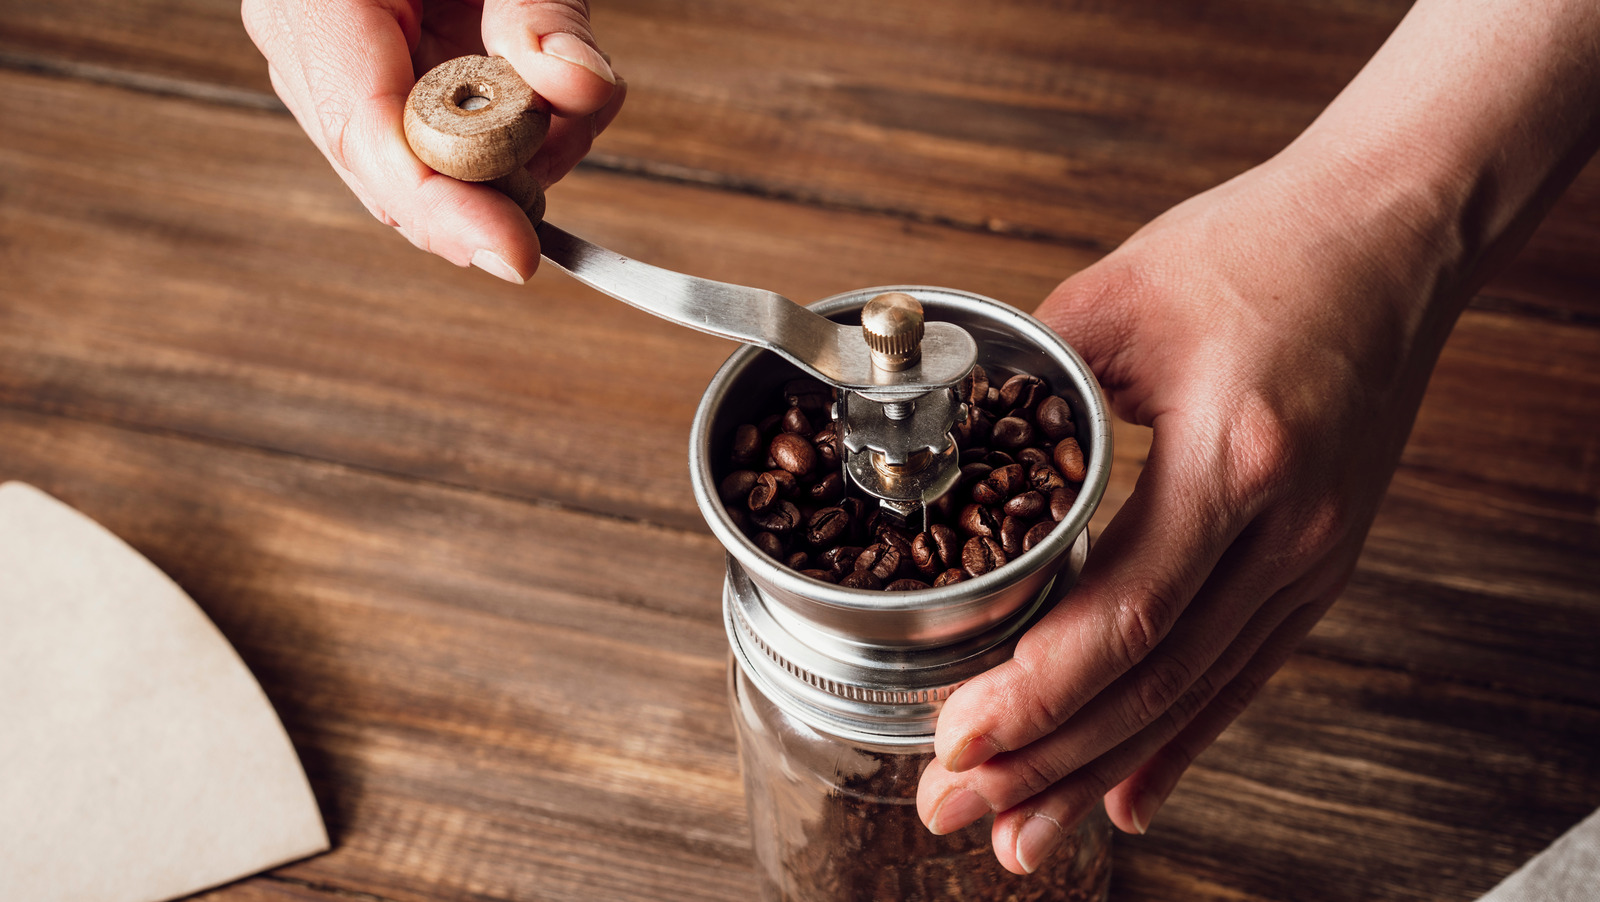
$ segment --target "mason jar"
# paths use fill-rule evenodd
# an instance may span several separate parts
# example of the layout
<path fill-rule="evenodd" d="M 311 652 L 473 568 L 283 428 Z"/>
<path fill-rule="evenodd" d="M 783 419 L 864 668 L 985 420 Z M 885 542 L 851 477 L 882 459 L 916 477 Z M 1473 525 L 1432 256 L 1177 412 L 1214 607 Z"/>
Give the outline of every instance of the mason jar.
<path fill-rule="evenodd" d="M 959 685 L 1009 658 L 1020 635 L 1058 604 L 1072 604 L 1070 591 L 1088 550 L 1087 524 L 1105 491 L 1111 457 L 1109 419 L 1098 386 L 1081 358 L 1045 325 L 1009 306 L 976 295 L 940 288 L 899 286 L 850 292 L 815 304 L 811 309 L 845 323 L 872 297 L 891 290 L 910 294 L 923 304 L 927 318 L 960 324 L 978 344 L 978 364 L 991 372 L 1036 374 L 1069 403 L 1086 474 L 1070 509 L 1043 540 L 992 572 L 940 587 L 890 593 L 848 588 L 802 575 L 762 552 L 724 508 L 718 490 L 737 426 L 763 418 L 798 371 L 777 355 L 749 347 L 735 353 L 713 379 L 695 417 L 690 450 L 691 479 L 701 511 L 729 554 L 722 607 L 731 650 L 729 689 L 763 898 L 769 902 L 1104 900 L 1110 875 L 1110 823 L 1097 808 L 1033 875 L 1014 875 L 1000 867 L 990 846 L 991 817 L 942 837 L 924 828 L 914 805 L 920 775 L 933 756 L 933 731 L 942 703 Z"/>

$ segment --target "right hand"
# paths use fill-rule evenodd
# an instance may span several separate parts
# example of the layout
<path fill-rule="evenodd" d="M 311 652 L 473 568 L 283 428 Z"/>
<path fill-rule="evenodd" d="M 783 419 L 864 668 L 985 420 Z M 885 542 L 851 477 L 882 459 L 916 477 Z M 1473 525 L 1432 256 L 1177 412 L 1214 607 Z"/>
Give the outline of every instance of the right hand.
<path fill-rule="evenodd" d="M 494 189 L 439 175 L 420 161 L 408 146 L 401 126 L 405 101 L 415 79 L 440 62 L 469 53 L 502 56 L 549 106 L 553 115 L 549 135 L 527 168 L 542 186 L 549 186 L 571 170 L 619 110 L 627 91 L 595 44 L 583 0 L 484 0 L 481 6 L 460 0 L 399 3 L 376 0 L 243 0 L 243 19 L 248 32 L 266 58 L 274 89 L 333 168 L 374 216 L 419 247 L 461 266 L 473 265 L 518 285 L 537 269 L 540 248 L 533 225 L 517 206 Z"/>

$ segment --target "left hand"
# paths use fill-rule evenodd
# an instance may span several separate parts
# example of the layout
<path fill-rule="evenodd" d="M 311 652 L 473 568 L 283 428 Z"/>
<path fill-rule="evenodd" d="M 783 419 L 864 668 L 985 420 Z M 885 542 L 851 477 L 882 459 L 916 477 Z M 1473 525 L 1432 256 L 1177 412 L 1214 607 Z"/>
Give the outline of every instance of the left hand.
<path fill-rule="evenodd" d="M 945 704 L 936 732 L 937 760 L 923 773 L 918 812 L 936 834 L 958 829 L 994 811 L 994 851 L 1007 870 L 1029 873 L 1102 798 L 1114 824 L 1141 834 L 1190 762 L 1234 719 L 1333 602 L 1347 580 L 1408 434 L 1436 355 L 1459 307 L 1457 297 L 1434 299 L 1432 278 L 1447 261 L 1413 207 L 1377 201 L 1391 197 L 1332 159 L 1304 151 L 1286 154 L 1167 212 L 1099 263 L 1061 284 L 1037 312 L 1086 357 L 1120 417 L 1154 428 L 1150 457 L 1133 494 L 1099 539 L 1074 591 L 1020 640 L 1013 660 L 960 687 Z"/>

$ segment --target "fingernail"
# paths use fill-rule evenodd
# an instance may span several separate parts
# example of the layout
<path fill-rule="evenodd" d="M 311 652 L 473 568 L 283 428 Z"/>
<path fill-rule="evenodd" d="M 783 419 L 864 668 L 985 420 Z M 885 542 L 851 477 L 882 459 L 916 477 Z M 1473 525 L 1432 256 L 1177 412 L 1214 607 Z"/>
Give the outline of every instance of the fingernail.
<path fill-rule="evenodd" d="M 970 789 L 959 788 L 946 795 L 935 809 L 929 825 L 930 831 L 937 835 L 945 835 L 970 824 L 990 812 L 991 808 L 987 801 Z"/>
<path fill-rule="evenodd" d="M 1041 814 L 1033 814 L 1026 819 L 1017 836 L 1015 854 L 1018 862 L 1027 873 L 1032 874 L 1058 845 L 1062 835 L 1060 824 L 1051 817 Z"/>
<path fill-rule="evenodd" d="M 1139 793 L 1131 805 L 1129 811 L 1136 833 L 1142 835 L 1146 833 L 1150 823 L 1162 804 L 1162 800 L 1147 794 Z"/>
<path fill-rule="evenodd" d="M 546 54 L 589 70 L 608 83 L 615 85 L 615 77 L 609 64 L 599 51 L 576 36 L 569 33 L 558 32 L 543 36 L 540 40 L 540 51 Z"/>
<path fill-rule="evenodd" d="M 492 275 L 517 285 L 522 285 L 526 282 L 523 276 L 498 255 L 488 249 L 477 249 L 470 260 L 472 265 Z"/>
<path fill-rule="evenodd" d="M 971 738 L 955 752 L 947 769 L 953 772 L 960 772 L 973 768 L 987 761 L 1001 750 L 985 735 L 980 734 Z"/>

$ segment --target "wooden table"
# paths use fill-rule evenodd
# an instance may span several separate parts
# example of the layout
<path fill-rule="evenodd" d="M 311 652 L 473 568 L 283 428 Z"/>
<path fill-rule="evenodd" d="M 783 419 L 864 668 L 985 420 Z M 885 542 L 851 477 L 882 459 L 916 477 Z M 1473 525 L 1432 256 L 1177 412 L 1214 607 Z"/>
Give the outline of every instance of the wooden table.
<path fill-rule="evenodd" d="M 0 478 L 30 481 L 107 524 L 186 587 L 247 661 L 286 723 L 331 827 L 334 851 L 207 894 L 220 900 L 750 900 L 755 884 L 724 683 L 725 643 L 718 613 L 723 554 L 691 502 L 684 455 L 693 405 L 731 345 L 651 319 L 549 270 L 519 289 L 419 253 L 364 213 L 277 103 L 233 4 L 217 0 L 0 2 Z M 1027 308 L 1162 210 L 1265 159 L 1303 128 L 1382 41 L 1406 7 L 1395 0 L 1059 3 L 886 0 L 877 3 L 599 1 L 596 25 L 634 94 L 587 164 L 550 194 L 552 220 L 654 264 L 812 299 L 867 285 L 909 282 L 959 286 Z M 1402 463 L 1347 594 L 1246 714 L 1195 765 L 1146 836 L 1118 840 L 1117 900 L 1473 900 L 1600 803 L 1600 168 L 1591 166 L 1511 267 L 1475 300 L 1446 349 Z M 1119 425 L 1116 472 L 1096 529 L 1130 491 L 1147 438 Z"/>

